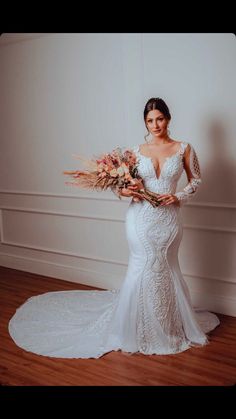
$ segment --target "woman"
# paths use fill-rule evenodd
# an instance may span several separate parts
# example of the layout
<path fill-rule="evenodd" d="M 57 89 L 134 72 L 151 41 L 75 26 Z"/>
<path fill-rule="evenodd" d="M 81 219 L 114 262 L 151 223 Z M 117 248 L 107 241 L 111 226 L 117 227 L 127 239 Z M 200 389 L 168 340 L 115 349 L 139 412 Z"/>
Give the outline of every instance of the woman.
<path fill-rule="evenodd" d="M 139 352 L 146 354 L 171 354 L 181 352 L 191 347 L 208 343 L 207 333 L 219 324 L 219 319 L 212 313 L 193 309 L 188 289 L 181 272 L 178 260 L 178 251 L 182 236 L 182 227 L 180 208 L 188 199 L 194 196 L 201 182 L 198 158 L 192 144 L 171 139 L 168 133 L 168 127 L 171 117 L 167 104 L 160 98 L 152 98 L 147 103 L 144 110 L 144 120 L 151 138 L 148 143 L 132 147 L 138 158 L 138 170 L 144 183 L 122 190 L 122 196 L 132 197 L 126 216 L 126 234 L 130 251 L 128 267 L 125 279 L 119 291 L 76 291 L 52 292 L 33 297 L 20 307 L 9 323 L 9 331 L 18 346 L 35 353 L 53 357 L 76 358 L 98 358 L 108 352 L 119 350 L 132 353 Z M 154 208 L 137 192 L 144 187 L 154 192 L 159 196 L 160 205 Z M 188 179 L 188 185 L 180 192 L 176 193 L 177 183 L 184 169 Z"/>

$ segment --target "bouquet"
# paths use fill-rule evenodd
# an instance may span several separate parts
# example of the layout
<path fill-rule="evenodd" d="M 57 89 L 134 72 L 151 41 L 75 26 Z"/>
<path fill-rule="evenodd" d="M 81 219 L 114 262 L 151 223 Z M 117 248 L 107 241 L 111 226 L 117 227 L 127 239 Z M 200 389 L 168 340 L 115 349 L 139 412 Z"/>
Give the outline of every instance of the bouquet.
<path fill-rule="evenodd" d="M 123 153 L 121 147 L 116 147 L 111 153 L 107 153 L 89 160 L 77 155 L 75 157 L 84 161 L 89 170 L 81 171 L 82 170 L 64 171 L 63 173 L 70 176 L 73 180 L 65 184 L 77 186 L 87 189 L 105 190 L 109 188 L 120 200 L 121 198 L 120 193 L 123 188 L 126 188 L 130 185 L 138 185 L 142 179 L 138 173 L 137 164 L 137 158 L 135 154 L 132 150 L 126 149 Z M 137 191 L 141 198 L 148 201 L 153 207 L 157 207 L 160 203 L 158 201 L 158 195 L 144 188 L 141 188 Z"/>

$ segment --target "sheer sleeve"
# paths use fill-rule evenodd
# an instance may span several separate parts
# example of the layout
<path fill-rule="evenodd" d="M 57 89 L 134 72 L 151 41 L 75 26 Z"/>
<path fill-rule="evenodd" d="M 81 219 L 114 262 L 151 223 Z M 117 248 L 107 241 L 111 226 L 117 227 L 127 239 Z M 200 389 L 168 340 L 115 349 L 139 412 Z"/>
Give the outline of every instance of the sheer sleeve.
<path fill-rule="evenodd" d="M 200 167 L 197 155 L 192 145 L 188 144 L 184 154 L 184 168 L 186 172 L 188 180 L 188 184 L 186 185 L 182 191 L 175 193 L 175 195 L 178 199 L 181 206 L 184 204 L 196 194 L 198 188 L 202 182 L 201 178 Z"/>

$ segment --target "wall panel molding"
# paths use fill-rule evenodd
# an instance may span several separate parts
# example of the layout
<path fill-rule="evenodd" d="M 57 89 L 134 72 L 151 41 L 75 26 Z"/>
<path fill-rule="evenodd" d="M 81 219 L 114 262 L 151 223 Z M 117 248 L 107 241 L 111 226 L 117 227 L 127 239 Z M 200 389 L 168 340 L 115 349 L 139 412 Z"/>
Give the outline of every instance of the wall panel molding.
<path fill-rule="evenodd" d="M 19 195 L 34 196 L 38 196 L 56 198 L 60 198 L 79 199 L 98 200 L 98 201 L 102 200 L 103 201 L 110 201 L 126 203 L 128 201 L 120 200 L 117 198 L 104 197 L 100 196 L 98 197 L 90 195 L 82 194 L 78 193 L 78 195 L 70 194 L 61 194 L 40 192 L 20 191 L 2 191 L 4 190 L 0 191 L 0 194 Z"/>
<path fill-rule="evenodd" d="M 54 215 L 58 216 L 71 217 L 97 220 L 102 221 L 117 222 L 124 223 L 126 219 L 122 218 L 108 217 L 104 217 L 93 215 L 84 215 L 76 213 L 65 212 L 59 211 L 39 210 L 31 208 L 27 208 L 14 206 L 3 206 L 2 204 L 1 209 L 3 211 L 13 211 L 20 212 L 41 214 L 48 215 Z M 217 232 L 230 233 L 236 233 L 236 229 L 231 228 L 213 227 L 201 225 L 197 225 L 187 224 L 183 223 L 183 228 L 189 229 L 200 230 L 219 233 Z M 2 232 L 3 230 L 3 224 L 1 220 Z"/>
<path fill-rule="evenodd" d="M 19 195 L 39 196 L 57 198 L 81 199 L 88 199 L 101 201 L 110 201 L 126 203 L 129 202 L 122 199 L 120 201 L 118 198 L 99 196 L 99 197 L 83 194 L 73 195 L 75 194 L 59 194 L 42 192 L 20 191 L 14 191 L 0 190 L 0 194 Z M 191 201 L 183 206 L 201 207 L 225 209 L 232 209 L 232 210 L 236 209 L 236 204 L 230 203 L 224 203 L 197 201 L 191 202 Z"/>
<path fill-rule="evenodd" d="M 31 208 L 26 208 L 20 207 L 14 206 L 16 207 L 5 206 L 1 206 L 1 210 L 4 211 L 4 210 L 9 211 L 24 212 L 49 215 L 54 215 L 67 217 L 71 217 L 89 219 L 97 220 L 102 221 L 123 222 L 124 222 L 124 220 L 120 218 L 109 217 L 105 217 L 89 215 L 83 215 L 76 213 L 65 212 L 59 211 L 39 210 Z"/>

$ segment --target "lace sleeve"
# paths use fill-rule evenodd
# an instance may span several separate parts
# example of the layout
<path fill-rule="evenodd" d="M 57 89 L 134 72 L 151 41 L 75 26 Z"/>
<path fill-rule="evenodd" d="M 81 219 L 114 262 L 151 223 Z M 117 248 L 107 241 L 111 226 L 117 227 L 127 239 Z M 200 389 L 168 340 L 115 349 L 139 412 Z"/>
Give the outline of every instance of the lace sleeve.
<path fill-rule="evenodd" d="M 181 206 L 184 204 L 191 198 L 196 194 L 197 190 L 200 185 L 202 181 L 201 178 L 200 167 L 197 155 L 192 145 L 188 144 L 185 154 L 184 159 L 184 166 L 187 176 L 188 180 L 188 184 L 186 185 L 182 191 L 175 193 L 175 195 L 178 199 Z"/>

